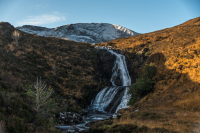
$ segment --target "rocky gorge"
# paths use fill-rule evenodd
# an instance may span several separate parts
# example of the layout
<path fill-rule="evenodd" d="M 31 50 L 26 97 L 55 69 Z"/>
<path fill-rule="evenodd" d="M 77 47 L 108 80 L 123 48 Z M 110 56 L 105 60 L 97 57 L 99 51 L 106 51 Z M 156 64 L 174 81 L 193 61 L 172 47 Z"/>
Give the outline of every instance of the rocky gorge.
<path fill-rule="evenodd" d="M 65 129 L 65 131 L 72 132 L 71 129 L 78 128 L 82 128 L 83 132 L 88 130 L 87 129 L 84 125 L 85 124 L 100 120 L 105 120 L 111 117 L 113 113 L 117 112 L 120 109 L 129 107 L 127 105 L 127 104 L 130 98 L 130 94 L 128 94 L 128 91 L 131 84 L 131 80 L 129 74 L 126 64 L 129 60 L 124 56 L 120 50 L 117 50 L 104 47 L 95 47 L 97 50 L 98 57 L 100 57 L 98 68 L 100 74 L 105 75 L 102 77 L 109 86 L 104 87 L 94 98 L 91 103 L 91 104 L 88 109 L 90 113 L 85 116 L 83 120 L 80 114 L 73 114 L 72 118 L 72 113 L 66 112 L 65 112 L 63 116 L 63 113 L 60 113 L 60 115 L 59 119 L 64 125 L 62 126 L 55 126 L 58 128 Z M 77 125 L 71 126 L 64 126 L 66 124 L 70 124 L 68 123 L 73 123 Z M 83 124 L 80 125 L 81 121 Z M 98 117 L 98 119 L 94 118 Z M 85 128 L 87 130 L 83 130 Z M 111 69 L 112 71 L 109 70 Z"/>

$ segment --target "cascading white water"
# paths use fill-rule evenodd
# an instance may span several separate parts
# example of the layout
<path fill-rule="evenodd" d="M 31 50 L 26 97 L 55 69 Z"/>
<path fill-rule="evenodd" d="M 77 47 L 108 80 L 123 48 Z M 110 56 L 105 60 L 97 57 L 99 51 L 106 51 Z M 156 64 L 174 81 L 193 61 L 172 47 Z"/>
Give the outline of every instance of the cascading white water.
<path fill-rule="evenodd" d="M 94 101 L 93 102 L 93 109 L 96 110 L 100 111 L 105 112 L 104 110 L 109 104 L 111 102 L 118 91 L 119 90 L 115 87 L 105 87 L 103 90 L 98 93 Z"/>
<path fill-rule="evenodd" d="M 112 70 L 112 76 L 110 81 L 111 81 L 113 86 L 111 87 L 106 87 L 98 93 L 93 102 L 91 106 L 92 109 L 100 111 L 105 112 L 105 110 L 111 103 L 112 102 L 113 104 L 109 111 L 110 113 L 117 104 L 117 107 L 115 111 L 116 112 L 120 109 L 129 107 L 128 106 L 127 104 L 129 100 L 131 95 L 129 94 L 127 94 L 129 89 L 129 87 L 126 87 L 131 85 L 131 81 L 125 60 L 125 56 L 121 54 L 119 54 L 111 50 L 104 47 L 98 47 L 98 49 L 105 49 L 112 54 L 116 56 L 116 58 L 113 69 Z M 122 83 L 122 85 L 121 87 L 115 85 L 115 81 L 118 76 L 119 76 Z M 125 86 L 126 86 L 123 92 L 120 91 L 121 88 L 122 90 L 122 86 Z M 116 100 L 114 101 L 112 101 L 114 98 L 114 96 Z M 117 93 L 120 92 L 120 95 Z M 119 101 L 120 99 L 121 101 L 121 102 Z"/>
<path fill-rule="evenodd" d="M 118 54 L 114 52 L 111 50 L 107 49 L 107 51 L 108 51 L 117 57 L 116 58 L 115 64 L 112 71 L 113 71 L 112 78 L 111 76 L 111 81 L 114 87 L 115 86 L 116 86 L 114 83 L 115 80 L 118 75 L 118 74 L 120 74 L 120 78 L 123 84 L 123 86 L 130 86 L 131 84 L 131 79 L 129 75 L 129 73 L 127 69 L 127 66 L 125 60 L 125 56 L 120 54 Z M 119 71 L 119 73 L 117 72 Z"/>

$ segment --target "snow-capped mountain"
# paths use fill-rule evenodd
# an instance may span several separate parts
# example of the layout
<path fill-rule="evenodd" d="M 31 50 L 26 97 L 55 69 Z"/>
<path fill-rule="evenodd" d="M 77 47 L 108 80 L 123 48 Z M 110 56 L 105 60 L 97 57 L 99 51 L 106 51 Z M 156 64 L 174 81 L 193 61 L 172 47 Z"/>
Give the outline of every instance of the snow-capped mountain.
<path fill-rule="evenodd" d="M 96 43 L 106 42 L 115 39 L 137 35 L 140 33 L 137 33 L 124 27 L 118 25 L 105 23 L 79 23 L 75 24 L 70 24 L 62 26 L 55 28 L 50 28 L 35 26 L 29 25 L 25 25 L 21 27 L 15 27 L 18 29 L 27 33 L 39 35 L 37 36 L 51 37 L 49 36 L 54 37 L 61 38 L 71 40 L 79 42 Z"/>

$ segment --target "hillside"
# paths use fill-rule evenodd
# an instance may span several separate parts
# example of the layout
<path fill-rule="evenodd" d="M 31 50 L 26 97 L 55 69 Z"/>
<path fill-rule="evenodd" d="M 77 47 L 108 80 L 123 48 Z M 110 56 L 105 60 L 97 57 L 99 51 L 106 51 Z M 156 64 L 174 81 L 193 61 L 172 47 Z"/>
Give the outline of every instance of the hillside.
<path fill-rule="evenodd" d="M 90 102 L 99 91 L 105 86 L 110 85 L 109 81 L 114 63 L 115 57 L 104 50 L 97 50 L 88 43 L 82 43 L 61 39 L 54 37 L 44 37 L 26 33 L 14 28 L 13 26 L 5 22 L 0 22 L 0 29 L 0 101 L 1 105 L 0 110 L 0 123 L 3 121 L 9 132 L 25 132 L 29 131 L 50 132 L 58 132 L 53 128 L 54 124 L 59 122 L 52 119 L 52 114 L 67 111 L 76 112 L 82 108 L 87 107 Z M 155 63 L 157 70 L 157 74 L 151 79 L 154 83 L 151 92 L 145 96 L 138 99 L 136 103 L 128 108 L 118 111 L 123 115 L 119 121 L 114 120 L 113 126 L 108 125 L 102 127 L 102 123 L 95 125 L 95 131 L 102 128 L 108 132 L 115 131 L 120 131 L 124 132 L 134 128 L 141 132 L 184 132 L 188 133 L 192 131 L 195 133 L 200 131 L 200 94 L 200 38 L 200 18 L 195 18 L 177 26 L 145 34 L 140 34 L 135 36 L 117 39 L 104 43 L 95 44 L 95 46 L 104 46 L 111 47 L 124 54 L 127 58 L 126 62 L 133 85 L 140 77 L 142 72 L 144 72 L 145 64 Z M 54 89 L 55 93 L 51 97 L 58 107 L 57 109 L 51 106 L 52 110 L 46 114 L 38 114 L 33 108 L 34 101 L 26 94 L 29 85 L 36 81 L 36 77 L 40 77 L 49 87 Z M 17 46 L 11 37 L 11 33 L 15 30 L 19 31 L 22 36 L 19 41 L 19 46 Z M 139 111 L 134 110 L 139 109 Z"/>
<path fill-rule="evenodd" d="M 152 128 L 164 128 L 178 132 L 182 132 L 199 131 L 200 115 L 200 53 L 200 17 L 198 17 L 181 24 L 174 27 L 136 36 L 117 39 L 106 43 L 100 43 L 95 45 L 102 46 L 107 46 L 118 49 L 122 50 L 124 53 L 132 62 L 131 66 L 133 70 L 129 71 L 132 76 L 132 81 L 135 77 L 134 83 L 139 76 L 133 76 L 142 71 L 144 64 L 149 64 L 151 61 L 155 64 L 158 70 L 156 75 L 153 79 L 154 83 L 153 91 L 139 101 L 128 109 L 121 110 L 122 118 L 119 123 L 124 124 L 136 123 L 141 126 L 143 125 Z M 135 109 L 139 109 L 139 112 L 132 113 Z M 143 63 L 143 65 L 136 63 L 138 62 Z M 142 58 L 137 58 L 140 54 Z"/>
<path fill-rule="evenodd" d="M 19 27 L 15 27 L 18 29 L 27 33 L 34 34 L 39 35 L 37 36 L 51 37 L 55 37 L 64 39 L 69 40 L 71 40 L 79 42 L 92 43 L 96 43 L 107 42 L 114 39 L 119 38 L 127 37 L 136 35 L 140 34 L 121 26 L 113 24 L 103 23 L 78 23 L 76 24 L 70 24 L 54 28 L 50 28 L 42 27 L 38 26 L 26 25 Z"/>
<path fill-rule="evenodd" d="M 76 112 L 82 108 L 85 108 L 90 102 L 94 95 L 102 86 L 104 82 L 99 83 L 97 79 L 101 77 L 97 71 L 97 65 L 98 61 L 97 52 L 89 43 L 81 43 L 59 39 L 54 37 L 43 37 L 29 34 L 19 31 L 22 36 L 19 41 L 19 46 L 17 46 L 11 37 L 12 32 L 16 30 L 13 26 L 6 22 L 1 22 L 0 25 L 0 93 L 0 100 L 1 104 L 0 111 L 0 120 L 4 120 L 6 125 L 10 125 L 9 132 L 15 132 L 20 131 L 21 133 L 26 131 L 35 129 L 40 126 L 45 127 L 49 124 L 50 120 L 45 122 L 46 118 L 50 119 L 54 113 L 69 111 Z M 27 87 L 35 82 L 37 77 L 41 78 L 48 85 L 46 86 L 54 89 L 55 93 L 50 97 L 55 101 L 59 108 L 52 111 L 46 116 L 37 115 L 31 106 L 34 102 L 26 94 L 28 88 Z M 29 115 L 22 116 L 23 109 Z M 36 121 L 38 117 L 45 120 Z M 21 129 L 14 131 L 15 126 Z M 45 132 L 46 128 L 43 129 Z"/>

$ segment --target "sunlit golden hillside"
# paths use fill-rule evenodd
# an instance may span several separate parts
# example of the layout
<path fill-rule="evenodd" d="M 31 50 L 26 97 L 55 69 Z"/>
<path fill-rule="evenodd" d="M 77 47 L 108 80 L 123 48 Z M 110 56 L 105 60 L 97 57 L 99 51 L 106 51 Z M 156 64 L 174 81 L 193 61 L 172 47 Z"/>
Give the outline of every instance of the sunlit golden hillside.
<path fill-rule="evenodd" d="M 146 63 L 153 62 L 158 66 L 158 72 L 154 80 L 156 82 L 155 86 L 155 92 L 147 97 L 150 100 L 142 101 L 141 107 L 146 106 L 173 106 L 182 108 L 187 109 L 200 109 L 200 102 L 198 102 L 198 98 L 200 100 L 199 94 L 198 94 L 200 86 L 199 87 L 200 79 L 200 18 L 196 18 L 174 27 L 161 30 L 150 33 L 140 35 L 132 37 L 117 39 L 107 43 L 99 44 L 100 45 L 110 45 L 113 47 L 121 49 L 126 49 L 130 52 L 134 52 L 142 49 L 143 48 L 149 48 L 150 52 L 146 61 Z M 164 100 L 165 102 L 161 101 Z M 164 95 L 161 94 L 164 93 Z"/>
<path fill-rule="evenodd" d="M 157 74 L 153 79 L 154 83 L 153 91 L 138 102 L 133 106 L 128 109 L 123 110 L 126 112 L 128 110 L 125 118 L 120 122 L 123 124 L 127 123 L 138 122 L 142 125 L 145 125 L 149 127 L 163 127 L 169 129 L 174 129 L 179 132 L 188 131 L 192 129 L 192 125 L 199 116 L 200 106 L 200 39 L 200 17 L 193 19 L 174 27 L 156 31 L 154 32 L 143 34 L 132 37 L 123 38 L 114 40 L 107 43 L 96 44 L 98 45 L 109 46 L 126 51 L 125 54 L 129 59 L 133 59 L 135 57 L 130 55 L 135 55 L 141 51 L 145 48 L 149 50 L 145 55 L 146 57 L 143 65 L 152 62 L 156 65 L 158 69 Z M 152 113 L 153 112 L 160 113 L 165 115 L 162 120 L 156 121 L 149 121 L 148 117 L 144 120 L 140 121 L 133 116 L 131 118 L 130 116 L 135 108 Z M 132 64 L 132 68 L 134 69 L 134 64 Z M 175 114 L 170 114 L 170 112 L 174 112 Z M 183 111 L 190 111 L 190 113 Z M 191 111 L 193 112 L 191 117 Z"/>

